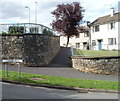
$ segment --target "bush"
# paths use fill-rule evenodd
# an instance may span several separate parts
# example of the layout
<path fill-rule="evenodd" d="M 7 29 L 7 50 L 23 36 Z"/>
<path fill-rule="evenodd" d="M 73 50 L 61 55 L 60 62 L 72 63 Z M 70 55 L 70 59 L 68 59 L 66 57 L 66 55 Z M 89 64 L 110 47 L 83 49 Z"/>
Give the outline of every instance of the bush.
<path fill-rule="evenodd" d="M 24 33 L 24 27 L 22 26 L 10 26 L 9 29 L 8 33 L 11 34 L 19 34 Z"/>
<path fill-rule="evenodd" d="M 49 30 L 47 30 L 46 27 L 43 31 L 43 32 L 44 35 L 48 35 L 53 36 L 53 32 Z"/>
<path fill-rule="evenodd" d="M 7 32 L 2 31 L 2 34 L 7 34 Z"/>

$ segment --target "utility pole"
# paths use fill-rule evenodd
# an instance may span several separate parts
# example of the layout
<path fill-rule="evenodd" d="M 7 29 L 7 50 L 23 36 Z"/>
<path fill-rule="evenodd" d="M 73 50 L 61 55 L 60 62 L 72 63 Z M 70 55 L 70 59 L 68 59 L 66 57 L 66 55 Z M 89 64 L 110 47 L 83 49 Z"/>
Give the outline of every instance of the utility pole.
<path fill-rule="evenodd" d="M 35 22 L 37 25 L 37 2 L 35 2 L 35 8 L 36 6 L 35 15 Z"/>
<path fill-rule="evenodd" d="M 29 9 L 29 24 L 30 22 L 30 7 L 26 6 L 27 7 L 24 7 Z"/>

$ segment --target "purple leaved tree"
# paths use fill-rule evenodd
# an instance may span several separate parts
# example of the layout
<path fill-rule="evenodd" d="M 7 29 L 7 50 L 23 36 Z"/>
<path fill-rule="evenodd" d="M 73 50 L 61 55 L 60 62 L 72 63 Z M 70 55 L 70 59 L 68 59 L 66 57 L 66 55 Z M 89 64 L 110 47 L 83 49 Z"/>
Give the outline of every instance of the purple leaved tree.
<path fill-rule="evenodd" d="M 79 25 L 79 22 L 82 21 L 83 16 L 82 12 L 83 14 L 84 11 L 79 2 L 74 2 L 71 4 L 65 4 L 57 5 L 57 8 L 51 13 L 53 14 L 55 19 L 53 20 L 52 24 L 52 28 L 55 29 L 55 30 L 60 32 L 66 36 L 67 36 L 67 43 L 66 47 L 67 47 L 69 42 L 69 38 L 73 36 L 77 36 L 79 33 L 78 29 Z"/>

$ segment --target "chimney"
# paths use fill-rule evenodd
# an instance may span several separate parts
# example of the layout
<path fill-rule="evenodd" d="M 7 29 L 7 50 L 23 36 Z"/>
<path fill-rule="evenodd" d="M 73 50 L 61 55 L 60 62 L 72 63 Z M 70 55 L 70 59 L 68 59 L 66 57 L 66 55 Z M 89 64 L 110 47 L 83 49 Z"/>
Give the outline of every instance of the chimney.
<path fill-rule="evenodd" d="M 111 17 L 115 14 L 115 10 L 112 6 L 111 11 Z"/>
<path fill-rule="evenodd" d="M 90 23 L 90 21 L 83 21 L 85 22 L 81 25 L 85 26 L 88 26 Z"/>

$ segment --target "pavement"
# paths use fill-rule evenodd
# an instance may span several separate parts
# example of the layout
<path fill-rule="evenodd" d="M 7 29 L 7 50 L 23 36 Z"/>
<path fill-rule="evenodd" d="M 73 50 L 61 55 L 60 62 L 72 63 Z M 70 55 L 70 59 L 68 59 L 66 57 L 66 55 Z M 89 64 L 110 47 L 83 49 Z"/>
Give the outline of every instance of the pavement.
<path fill-rule="evenodd" d="M 30 73 L 36 74 L 47 75 L 62 77 L 78 78 L 83 79 L 98 80 L 114 81 L 118 81 L 118 76 L 116 75 L 106 75 L 100 74 L 86 73 L 78 71 L 70 67 L 25 67 L 21 66 L 21 72 Z M 107 90 L 89 89 L 76 88 L 72 87 L 67 87 L 55 86 L 43 84 L 39 84 L 29 83 L 19 82 L 7 80 L 2 80 L 3 82 L 7 82 L 17 84 L 27 85 L 34 86 L 44 87 L 51 88 L 60 89 L 71 90 L 75 90 L 81 92 L 98 92 L 113 93 L 118 93 L 118 91 Z M 9 71 L 18 71 L 18 67 L 14 65 L 9 65 L 8 68 Z M 5 68 L 3 64 L 2 66 L 2 70 L 6 69 Z"/>
<path fill-rule="evenodd" d="M 62 77 L 78 78 L 83 79 L 98 80 L 113 81 L 118 81 L 118 75 L 107 75 L 101 74 L 87 73 L 81 72 L 77 70 L 73 69 L 75 68 L 69 67 L 27 67 L 21 66 L 21 71 L 27 73 L 39 74 L 44 75 L 48 75 Z M 9 66 L 8 70 L 13 71 L 18 71 L 18 67 L 14 65 L 9 65 L 8 68 Z M 2 68 L 3 70 L 5 69 L 3 64 Z"/>

